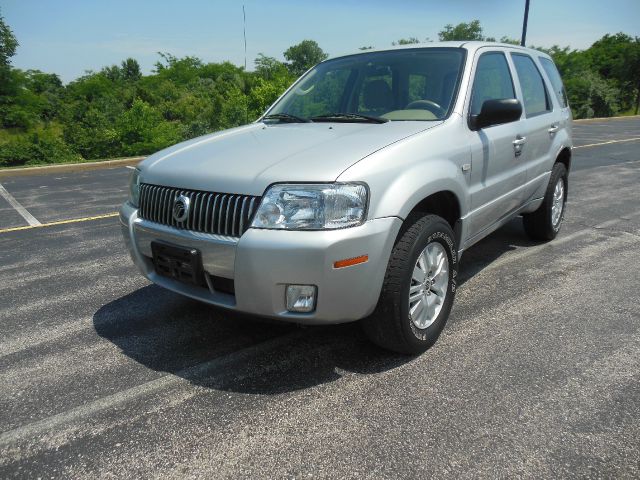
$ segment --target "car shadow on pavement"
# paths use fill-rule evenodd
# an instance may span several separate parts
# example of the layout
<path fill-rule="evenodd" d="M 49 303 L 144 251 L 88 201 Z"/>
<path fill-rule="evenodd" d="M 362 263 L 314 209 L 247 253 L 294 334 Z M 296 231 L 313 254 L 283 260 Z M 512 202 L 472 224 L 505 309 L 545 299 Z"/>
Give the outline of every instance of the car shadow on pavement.
<path fill-rule="evenodd" d="M 334 381 L 349 373 L 372 374 L 392 369 L 412 360 L 412 358 L 387 352 L 369 343 L 358 324 L 305 327 L 263 320 L 226 311 L 189 299 L 154 285 L 148 285 L 105 305 L 93 315 L 94 328 L 99 335 L 117 346 L 122 353 L 148 368 L 176 375 L 200 386 L 235 392 L 258 394 L 276 394 L 303 389 Z"/>
<path fill-rule="evenodd" d="M 374 374 L 390 370 L 411 362 L 414 358 L 387 352 L 368 342 L 358 323 L 317 327 L 301 327 L 290 324 L 267 321 L 219 309 L 181 296 L 154 285 L 148 285 L 105 305 L 93 315 L 94 328 L 99 335 L 114 344 L 127 356 L 148 368 L 182 377 L 194 384 L 220 390 L 254 394 L 275 394 L 299 390 L 331 382 L 350 374 Z M 468 280 L 506 252 L 519 246 L 534 245 L 526 239 L 520 222 L 516 219 L 469 250 L 463 258 L 458 285 Z"/>
<path fill-rule="evenodd" d="M 470 248 L 463 254 L 459 268 L 458 277 L 458 286 L 462 285 L 505 254 L 520 247 L 526 248 L 537 245 L 540 243 L 529 239 L 524 230 L 522 223 L 522 218 L 516 217 L 496 231 L 486 237 Z"/>

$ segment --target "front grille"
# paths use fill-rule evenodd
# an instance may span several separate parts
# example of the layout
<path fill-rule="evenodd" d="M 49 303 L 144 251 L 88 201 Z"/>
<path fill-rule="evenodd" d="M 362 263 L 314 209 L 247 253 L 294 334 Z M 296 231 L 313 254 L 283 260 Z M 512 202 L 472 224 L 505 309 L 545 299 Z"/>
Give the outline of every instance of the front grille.
<path fill-rule="evenodd" d="M 140 184 L 139 216 L 143 219 L 180 229 L 236 237 L 240 237 L 248 228 L 260 201 L 260 197 L 235 194 L 218 193 L 181 189 L 145 184 Z M 173 215 L 174 202 L 181 194 L 190 199 L 190 206 L 188 216 L 184 221 L 178 222 Z"/>

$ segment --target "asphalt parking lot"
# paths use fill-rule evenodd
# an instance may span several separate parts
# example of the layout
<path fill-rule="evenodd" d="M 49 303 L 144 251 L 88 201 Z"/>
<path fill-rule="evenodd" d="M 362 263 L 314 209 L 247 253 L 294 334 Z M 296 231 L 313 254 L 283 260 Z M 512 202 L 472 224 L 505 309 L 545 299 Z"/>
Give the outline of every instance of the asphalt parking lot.
<path fill-rule="evenodd" d="M 112 215 L 126 196 L 127 169 L 119 168 L 64 174 L 0 178 L 6 193 L 44 227 L 24 228 L 30 225 L 6 196 L 0 196 L 0 478 L 160 477 L 165 478 L 217 477 L 237 478 L 558 477 L 639 478 L 640 463 L 640 117 L 576 123 L 574 156 L 566 218 L 560 237 L 547 245 L 530 242 L 518 218 L 466 252 L 462 259 L 458 294 L 450 320 L 437 345 L 415 359 L 391 354 L 370 346 L 357 325 L 304 328 L 266 323 L 227 314 L 152 285 L 138 274 L 122 244 L 117 218 Z"/>

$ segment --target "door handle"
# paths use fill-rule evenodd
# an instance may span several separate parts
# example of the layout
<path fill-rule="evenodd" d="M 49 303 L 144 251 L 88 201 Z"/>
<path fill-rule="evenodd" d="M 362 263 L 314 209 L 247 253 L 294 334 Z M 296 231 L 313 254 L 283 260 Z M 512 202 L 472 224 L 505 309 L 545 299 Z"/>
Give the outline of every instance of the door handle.
<path fill-rule="evenodd" d="M 516 157 L 520 156 L 522 152 L 523 147 L 526 142 L 526 137 L 518 135 L 514 141 L 512 142 L 514 146 L 514 152 Z"/>
<path fill-rule="evenodd" d="M 548 129 L 548 133 L 551 135 L 555 134 L 559 129 L 559 125 L 557 124 L 552 124 L 550 128 Z"/>

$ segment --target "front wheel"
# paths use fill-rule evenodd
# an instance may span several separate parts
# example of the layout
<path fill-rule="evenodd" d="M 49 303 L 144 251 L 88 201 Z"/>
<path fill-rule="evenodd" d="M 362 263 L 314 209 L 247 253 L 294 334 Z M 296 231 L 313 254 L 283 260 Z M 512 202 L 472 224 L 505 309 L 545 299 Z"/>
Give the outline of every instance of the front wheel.
<path fill-rule="evenodd" d="M 529 237 L 535 240 L 539 240 L 546 241 L 554 239 L 557 235 L 564 217 L 567 195 L 568 179 L 566 167 L 560 163 L 556 163 L 553 168 L 543 202 L 535 212 L 523 215 L 523 222 L 524 228 Z"/>
<path fill-rule="evenodd" d="M 415 354 L 423 352 L 436 341 L 448 318 L 453 303 L 456 287 L 457 263 L 457 255 L 453 232 L 449 224 L 439 216 L 432 215 L 410 217 L 404 222 L 407 226 L 401 233 L 394 247 L 389 261 L 381 294 L 374 313 L 363 321 L 364 330 L 371 340 L 384 348 L 406 354 Z"/>

